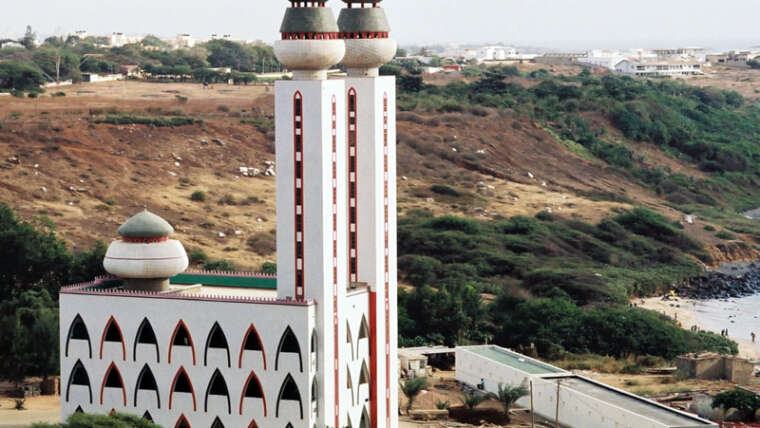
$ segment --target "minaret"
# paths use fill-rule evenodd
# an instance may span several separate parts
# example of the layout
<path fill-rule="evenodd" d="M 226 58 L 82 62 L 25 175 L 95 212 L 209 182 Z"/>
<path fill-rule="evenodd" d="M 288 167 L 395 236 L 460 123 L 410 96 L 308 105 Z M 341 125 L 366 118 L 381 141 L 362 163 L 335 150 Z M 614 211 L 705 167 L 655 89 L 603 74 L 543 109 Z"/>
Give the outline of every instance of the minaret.
<path fill-rule="evenodd" d="M 282 299 L 313 300 L 316 304 L 317 357 L 317 379 L 319 403 L 317 426 L 342 427 L 346 425 L 340 406 L 340 391 L 345 382 L 345 370 L 340 362 L 341 338 L 346 336 L 344 323 L 339 321 L 346 294 L 348 273 L 345 254 L 341 250 L 347 246 L 346 229 L 339 226 L 346 223 L 346 210 L 341 208 L 346 198 L 346 157 L 345 134 L 345 83 L 341 80 L 327 80 L 327 69 L 340 62 L 345 52 L 345 44 L 338 36 L 338 28 L 331 9 L 325 7 L 325 1 L 290 1 L 281 28 L 282 39 L 275 42 L 275 55 L 293 74 L 293 81 L 277 81 L 275 88 L 277 187 L 278 297 Z M 309 385 L 303 385 L 302 390 L 309 390 Z"/>
<path fill-rule="evenodd" d="M 397 49 L 396 42 L 388 37 L 390 29 L 384 10 L 378 6 L 381 0 L 343 0 L 347 7 L 341 11 L 338 21 L 340 36 L 346 42 L 346 53 L 342 63 L 348 72 L 345 97 L 347 101 L 348 199 L 349 221 L 348 228 L 349 244 L 346 250 L 349 261 L 349 281 L 367 283 L 370 290 L 371 420 L 373 428 L 389 428 L 398 426 L 397 350 L 396 271 L 396 175 L 395 77 L 379 76 L 379 67 L 392 59 Z"/>

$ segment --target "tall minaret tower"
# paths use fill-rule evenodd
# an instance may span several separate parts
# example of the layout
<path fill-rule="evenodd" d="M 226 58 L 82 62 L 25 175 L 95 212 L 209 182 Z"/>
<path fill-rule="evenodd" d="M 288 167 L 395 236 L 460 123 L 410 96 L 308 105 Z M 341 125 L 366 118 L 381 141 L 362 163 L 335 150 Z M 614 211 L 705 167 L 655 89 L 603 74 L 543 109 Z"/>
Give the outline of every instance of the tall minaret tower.
<path fill-rule="evenodd" d="M 397 47 L 396 42 L 389 38 L 389 27 L 385 12 L 378 4 L 383 0 L 343 0 L 346 4 L 338 19 L 340 37 L 345 40 L 346 52 L 342 63 L 349 73 L 344 85 L 347 108 L 348 206 L 349 215 L 348 238 L 349 281 L 369 284 L 370 290 L 371 420 L 373 428 L 394 428 L 398 426 L 397 312 L 396 307 L 397 270 L 396 263 L 396 170 L 395 77 L 379 76 L 379 67 L 394 58 Z"/>
<path fill-rule="evenodd" d="M 347 175 L 345 168 L 347 151 L 346 146 L 345 84 L 343 80 L 327 80 L 327 69 L 340 62 L 345 52 L 345 44 L 338 36 L 338 28 L 331 9 L 325 7 L 325 1 L 291 1 L 281 27 L 282 40 L 275 42 L 275 53 L 279 61 L 293 72 L 293 81 L 277 81 L 275 89 L 277 196 L 278 297 L 282 299 L 312 300 L 316 303 L 317 361 L 316 368 L 319 402 L 317 426 L 345 427 L 340 408 L 340 391 L 345 382 L 345 369 L 341 362 L 341 337 L 346 337 L 345 322 L 339 322 L 346 295 L 348 276 L 346 258 L 342 251 L 347 245 L 347 231 L 344 227 L 347 213 L 345 208 Z"/>

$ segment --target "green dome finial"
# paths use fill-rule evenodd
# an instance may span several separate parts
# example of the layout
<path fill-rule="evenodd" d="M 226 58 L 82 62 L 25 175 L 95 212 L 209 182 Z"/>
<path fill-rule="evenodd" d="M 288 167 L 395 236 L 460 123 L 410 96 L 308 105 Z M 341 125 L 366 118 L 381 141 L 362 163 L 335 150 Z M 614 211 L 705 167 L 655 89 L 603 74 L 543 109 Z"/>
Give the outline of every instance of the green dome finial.
<path fill-rule="evenodd" d="M 127 238 L 153 238 L 168 237 L 174 233 L 173 227 L 165 220 L 157 215 L 152 213 L 146 209 L 132 217 L 119 227 L 118 232 L 120 236 Z"/>

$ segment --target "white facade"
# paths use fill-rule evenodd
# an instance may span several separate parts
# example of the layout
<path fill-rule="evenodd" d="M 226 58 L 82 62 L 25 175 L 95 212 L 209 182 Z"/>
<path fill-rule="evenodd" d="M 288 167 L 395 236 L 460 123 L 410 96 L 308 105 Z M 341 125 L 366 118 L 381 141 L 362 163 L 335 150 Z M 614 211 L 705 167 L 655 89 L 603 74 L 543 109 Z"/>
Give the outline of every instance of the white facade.
<path fill-rule="evenodd" d="M 196 42 L 193 36 L 189 34 L 185 33 L 186 34 L 181 34 L 177 35 L 176 39 L 173 43 L 174 47 L 178 49 L 191 48 L 195 47 Z"/>
<path fill-rule="evenodd" d="M 487 46 L 485 47 L 478 48 L 476 58 L 479 62 L 488 61 L 499 61 L 517 58 L 518 51 L 513 47 L 495 46 Z"/>
<path fill-rule="evenodd" d="M 686 76 L 703 74 L 702 68 L 702 64 L 695 60 L 659 59 L 661 60 L 640 60 L 628 58 L 618 62 L 615 66 L 615 71 L 619 73 L 638 76 Z"/>
<path fill-rule="evenodd" d="M 540 416 L 553 421 L 559 410 L 559 421 L 562 426 L 572 428 L 688 428 L 717 427 L 718 425 L 695 416 L 568 372 L 533 359 L 496 346 L 476 346 L 472 347 L 457 347 L 456 352 L 456 379 L 474 388 L 480 384 L 487 393 L 498 394 L 499 385 L 522 386 L 529 388 L 532 382 L 534 411 Z M 521 407 L 530 407 L 530 395 L 519 399 L 517 403 Z"/>

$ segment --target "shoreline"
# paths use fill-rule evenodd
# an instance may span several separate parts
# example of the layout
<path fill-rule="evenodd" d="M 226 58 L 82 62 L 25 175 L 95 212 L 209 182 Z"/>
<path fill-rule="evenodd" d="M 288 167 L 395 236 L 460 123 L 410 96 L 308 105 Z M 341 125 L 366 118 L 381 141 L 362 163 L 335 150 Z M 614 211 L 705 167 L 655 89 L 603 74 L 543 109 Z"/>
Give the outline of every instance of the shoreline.
<path fill-rule="evenodd" d="M 705 312 L 706 307 L 700 304 L 707 302 L 712 302 L 716 300 L 706 300 L 690 299 L 679 297 L 670 297 L 669 300 L 665 300 L 661 297 L 640 298 L 632 299 L 631 303 L 641 308 L 651 310 L 665 315 L 681 323 L 683 329 L 689 329 L 693 326 L 697 326 L 700 330 L 711 331 L 716 334 L 720 334 L 719 330 L 715 331 L 706 327 L 704 322 L 700 318 L 700 312 Z M 738 356 L 754 361 L 760 361 L 760 333 L 758 339 L 758 343 L 752 343 L 750 338 L 741 338 L 733 336 L 731 328 L 729 328 L 729 338 L 737 342 L 739 348 L 739 352 Z M 726 299 L 715 299 L 722 301 Z"/>

